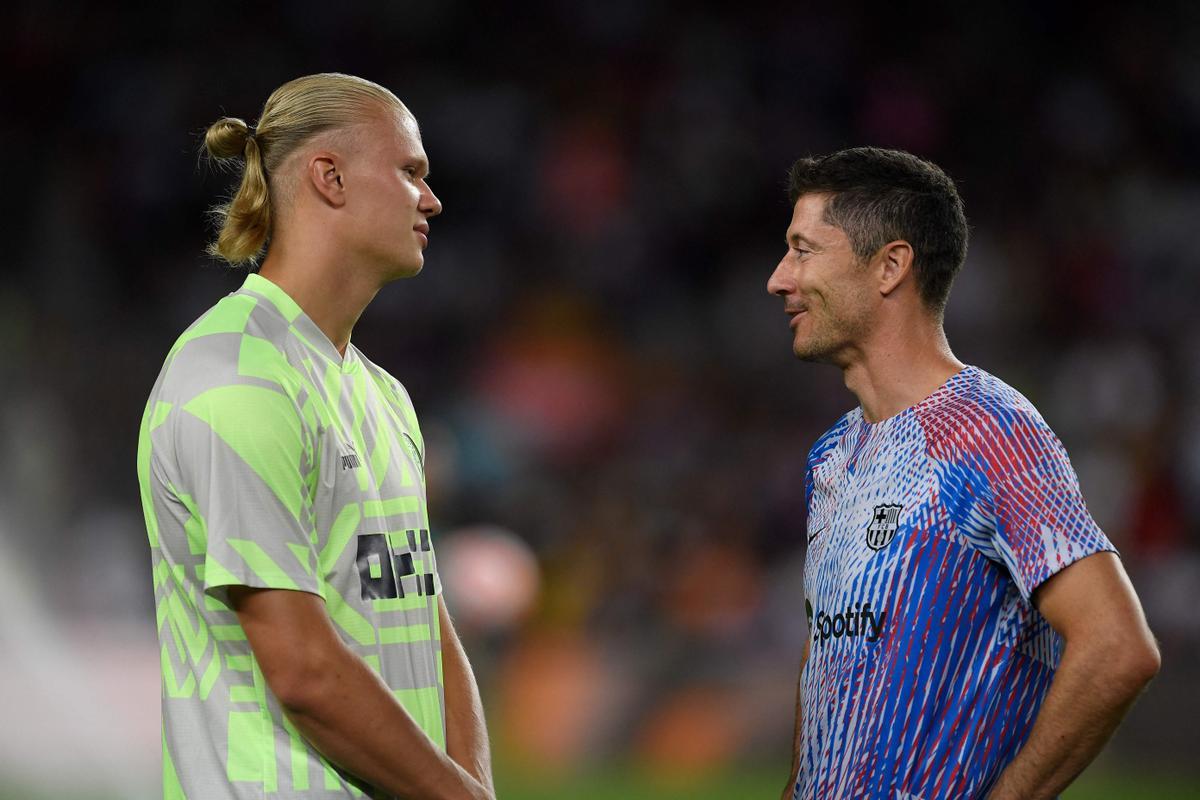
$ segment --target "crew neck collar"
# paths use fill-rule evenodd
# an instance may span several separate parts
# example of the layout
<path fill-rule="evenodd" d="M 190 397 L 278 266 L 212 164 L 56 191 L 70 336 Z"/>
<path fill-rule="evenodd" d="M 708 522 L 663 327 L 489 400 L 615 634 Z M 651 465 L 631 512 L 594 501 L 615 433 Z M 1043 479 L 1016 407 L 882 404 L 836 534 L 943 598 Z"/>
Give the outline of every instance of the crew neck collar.
<path fill-rule="evenodd" d="M 311 347 L 336 364 L 346 369 L 355 361 L 352 357 L 353 345 L 347 344 L 345 358 L 337 349 L 329 338 L 290 296 L 281 287 L 257 273 L 248 273 L 241 289 L 260 296 L 268 301 L 283 318 Z"/>
<path fill-rule="evenodd" d="M 973 365 L 964 365 L 963 368 L 954 373 L 928 395 L 914 404 L 893 415 L 876 422 L 871 422 L 866 419 L 864 411 L 861 404 L 856 410 L 860 421 L 870 429 L 879 429 L 888 427 L 892 421 L 914 413 L 919 409 L 934 402 L 976 370 Z"/>

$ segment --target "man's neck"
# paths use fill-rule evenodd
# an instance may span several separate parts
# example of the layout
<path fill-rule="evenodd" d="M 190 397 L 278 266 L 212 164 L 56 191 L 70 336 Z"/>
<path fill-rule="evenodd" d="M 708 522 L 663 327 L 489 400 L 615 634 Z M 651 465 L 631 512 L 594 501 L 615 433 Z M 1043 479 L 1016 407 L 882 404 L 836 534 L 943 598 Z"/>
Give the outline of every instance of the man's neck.
<path fill-rule="evenodd" d="M 845 385 L 857 397 L 867 421 L 873 423 L 892 417 L 924 400 L 964 367 L 951 351 L 940 324 L 920 328 L 914 333 L 911 327 L 902 335 L 877 334 L 872 342 L 862 348 L 855 359 L 843 367 Z"/>
<path fill-rule="evenodd" d="M 322 257 L 322 254 L 309 251 L 309 258 L 300 256 L 301 249 L 274 243 L 259 272 L 261 276 L 273 282 L 288 294 L 325 335 L 343 357 L 351 337 L 352 329 L 365 309 L 381 288 L 377 282 L 369 278 L 367 270 L 357 270 Z"/>

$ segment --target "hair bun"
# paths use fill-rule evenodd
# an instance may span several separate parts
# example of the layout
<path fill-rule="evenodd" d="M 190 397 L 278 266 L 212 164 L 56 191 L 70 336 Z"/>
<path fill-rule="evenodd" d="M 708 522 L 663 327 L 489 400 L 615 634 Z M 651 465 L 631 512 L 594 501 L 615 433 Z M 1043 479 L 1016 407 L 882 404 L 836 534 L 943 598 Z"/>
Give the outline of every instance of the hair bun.
<path fill-rule="evenodd" d="M 209 127 L 205 136 L 205 147 L 211 156 L 218 159 L 239 158 L 244 156 L 247 139 L 250 135 L 249 127 L 245 121 L 239 118 L 223 117 Z"/>

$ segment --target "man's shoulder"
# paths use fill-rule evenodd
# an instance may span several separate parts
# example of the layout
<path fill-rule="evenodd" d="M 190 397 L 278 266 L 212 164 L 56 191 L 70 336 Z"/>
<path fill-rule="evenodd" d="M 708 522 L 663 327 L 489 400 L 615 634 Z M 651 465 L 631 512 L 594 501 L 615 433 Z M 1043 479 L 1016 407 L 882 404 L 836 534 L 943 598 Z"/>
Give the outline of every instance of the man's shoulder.
<path fill-rule="evenodd" d="M 221 299 L 183 332 L 173 345 L 163 366 L 159 384 L 161 399 L 183 404 L 210 390 L 231 386 L 256 385 L 291 393 L 297 387 L 298 374 L 285 353 L 285 343 L 289 335 L 288 325 L 276 311 L 254 295 L 236 291 Z"/>
<path fill-rule="evenodd" d="M 243 333 L 250 316 L 259 303 L 256 297 L 240 292 L 233 292 L 223 297 L 205 311 L 181 333 L 172 346 L 168 357 L 172 358 L 193 342 L 224 334 Z"/>
<path fill-rule="evenodd" d="M 1008 441 L 1020 433 L 1032 429 L 1048 431 L 1048 427 L 1038 410 L 1024 394 L 999 378 L 976 367 L 968 367 L 951 379 L 945 388 L 916 409 L 916 417 L 923 430 L 930 449 L 936 451 L 970 451 Z"/>
<path fill-rule="evenodd" d="M 808 459 L 808 466 L 810 470 L 824 460 L 828 454 L 836 448 L 848 429 L 855 420 L 861 417 L 861 410 L 856 408 L 843 415 L 815 441 L 809 452 Z"/>

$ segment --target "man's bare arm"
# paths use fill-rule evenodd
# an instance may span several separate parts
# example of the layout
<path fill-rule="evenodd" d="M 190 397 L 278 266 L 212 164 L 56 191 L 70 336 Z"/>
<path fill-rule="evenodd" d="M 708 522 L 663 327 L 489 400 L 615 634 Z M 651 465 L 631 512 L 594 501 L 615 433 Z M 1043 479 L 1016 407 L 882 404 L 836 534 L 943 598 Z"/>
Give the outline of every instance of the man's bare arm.
<path fill-rule="evenodd" d="M 1138 600 L 1118 557 L 1110 553 L 1098 553 L 1076 562 L 1048 580 L 1034 592 L 1033 603 L 1065 642 L 1062 658 L 1026 744 L 1003 772 L 989 796 L 989 800 L 1034 800 L 1057 797 L 1097 755 L 1137 697 L 1159 669 L 1160 656 Z"/>
<path fill-rule="evenodd" d="M 491 799 L 492 793 L 458 765 L 429 739 L 374 671 L 344 644 L 335 630 L 321 598 L 307 592 L 230 587 L 231 600 L 266 681 L 292 723 L 311 744 L 327 758 L 373 786 L 403 798 L 472 800 Z"/>
<path fill-rule="evenodd" d="M 801 690 L 803 671 L 809 656 L 809 645 L 810 640 L 805 642 L 797 683 L 795 707 L 795 716 L 793 746 L 793 759 L 790 779 L 781 795 L 781 800 L 789 800 L 793 795 L 795 783 L 798 777 L 800 765 L 803 720 L 802 709 L 802 694 Z"/>
<path fill-rule="evenodd" d="M 490 791 L 494 791 L 488 735 L 478 688 L 472 669 L 446 609 L 444 602 L 439 595 L 439 606 L 446 706 L 447 751 L 451 758 Z"/>

